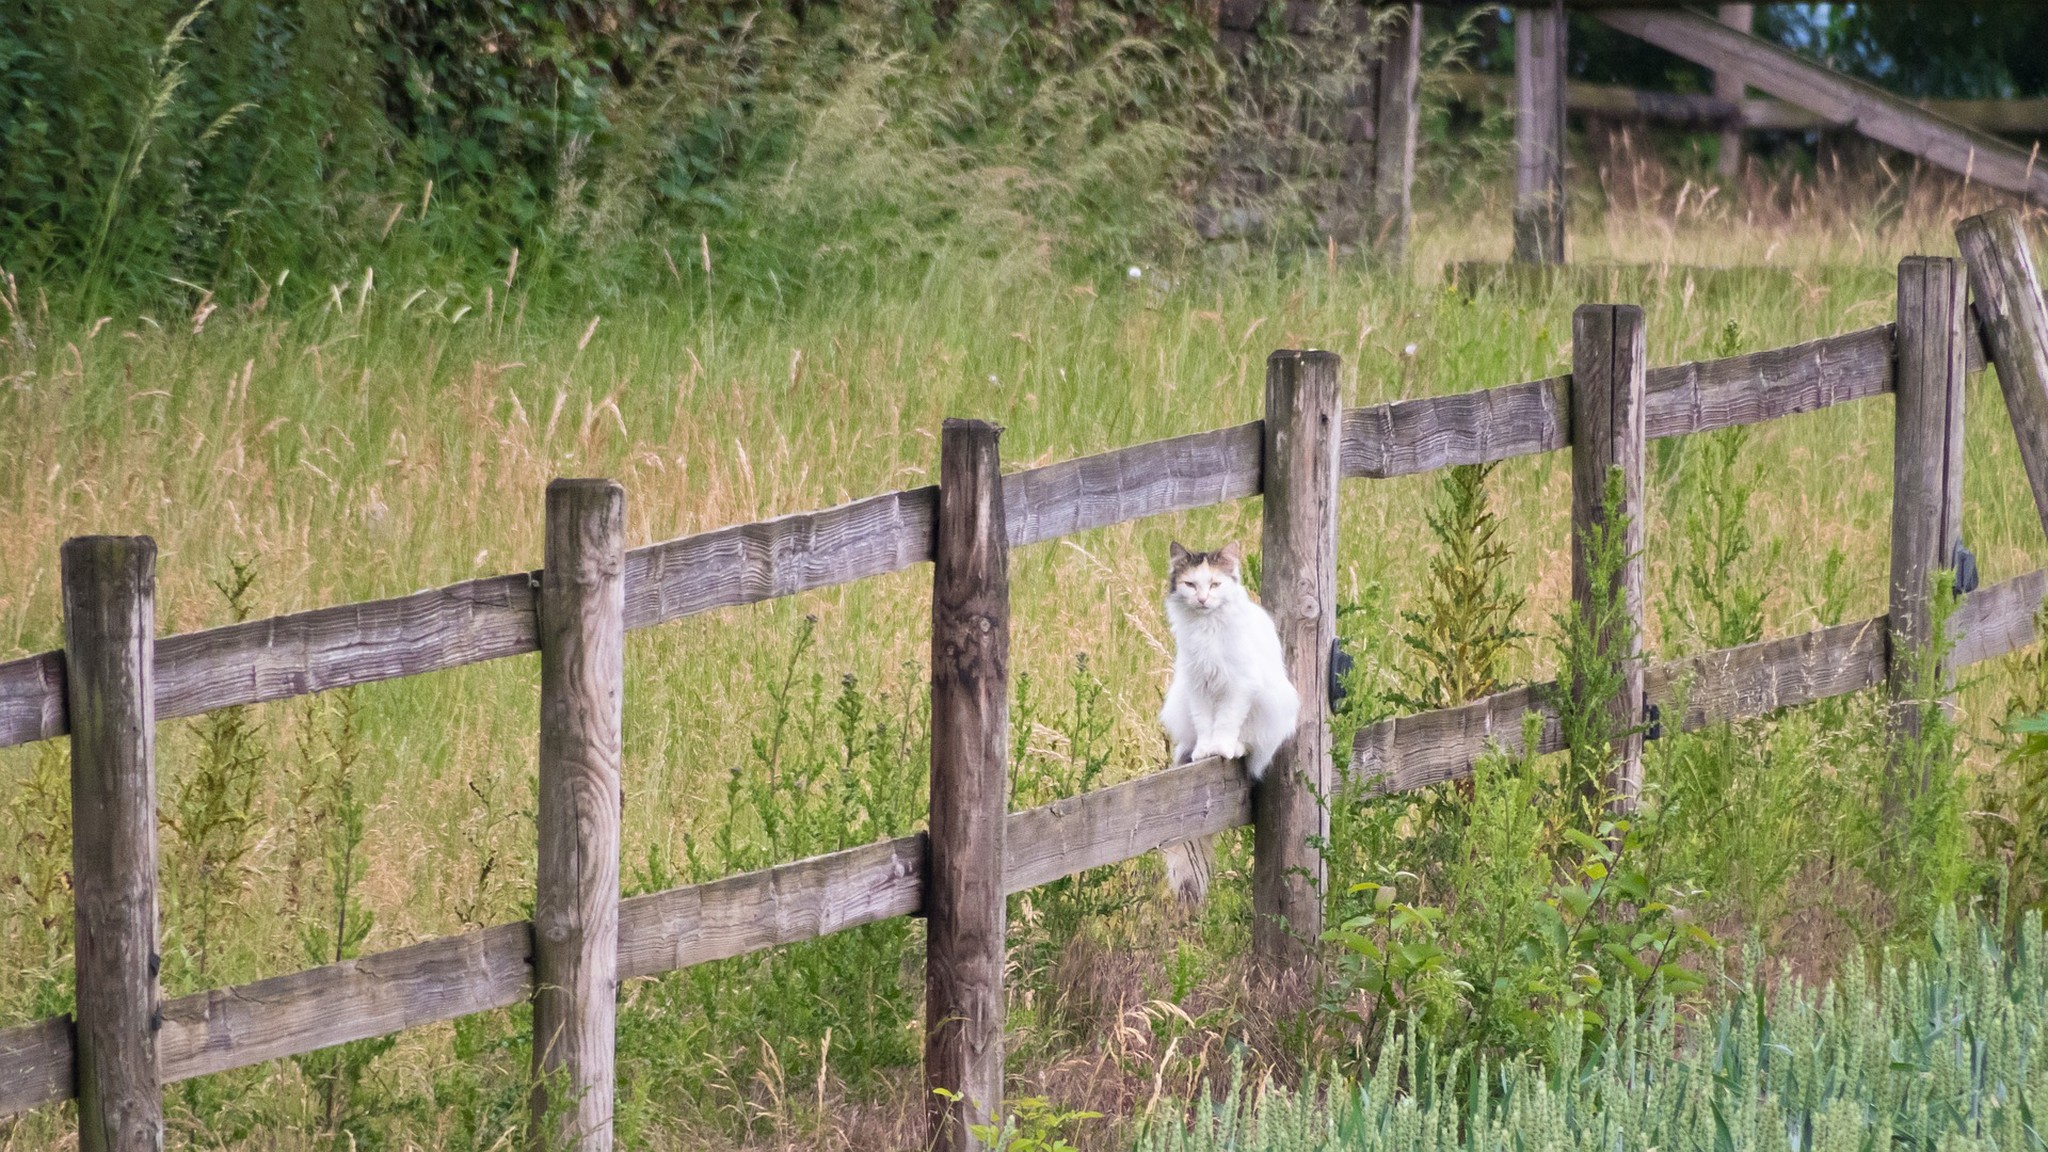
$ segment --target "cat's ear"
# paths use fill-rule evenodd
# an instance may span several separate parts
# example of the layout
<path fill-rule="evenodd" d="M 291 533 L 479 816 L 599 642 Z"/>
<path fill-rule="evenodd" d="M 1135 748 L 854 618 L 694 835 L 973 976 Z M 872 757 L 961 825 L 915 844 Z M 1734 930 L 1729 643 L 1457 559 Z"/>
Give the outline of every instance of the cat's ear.
<path fill-rule="evenodd" d="M 1178 570 L 1187 564 L 1191 558 L 1191 552 L 1178 542 L 1170 542 L 1169 551 L 1170 564 L 1173 569 Z"/>
<path fill-rule="evenodd" d="M 1241 557 L 1239 547 L 1234 541 L 1226 544 L 1212 556 L 1235 577 L 1239 574 L 1241 565 Z"/>

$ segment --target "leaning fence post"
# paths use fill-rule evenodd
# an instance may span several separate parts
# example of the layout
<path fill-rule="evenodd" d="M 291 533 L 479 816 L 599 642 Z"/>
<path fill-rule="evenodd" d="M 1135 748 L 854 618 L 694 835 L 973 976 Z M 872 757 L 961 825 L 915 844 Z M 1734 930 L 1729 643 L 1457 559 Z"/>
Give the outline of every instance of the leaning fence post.
<path fill-rule="evenodd" d="M 930 845 L 924 899 L 927 930 L 925 1071 L 931 1148 L 949 1152 L 979 1146 L 969 1127 L 998 1121 L 1002 1105 L 1005 940 L 1004 837 L 1007 801 L 1009 610 L 1008 548 L 998 450 L 999 427 L 982 421 L 948 419 L 943 426 L 932 610 Z"/>
<path fill-rule="evenodd" d="M 1301 998 L 1313 985 L 1312 965 L 1321 929 L 1324 864 L 1320 846 L 1328 839 L 1331 756 L 1327 683 L 1335 634 L 1338 467 L 1341 409 L 1338 355 L 1324 351 L 1276 351 L 1268 359 L 1264 418 L 1263 527 L 1259 581 L 1262 603 L 1276 623 L 1290 676 L 1302 699 L 1295 737 L 1279 751 L 1254 792 L 1253 945 L 1254 973 L 1286 1000 Z"/>
<path fill-rule="evenodd" d="M 1929 585 L 1936 571 L 1953 567 L 1960 534 L 1967 305 L 1965 271 L 1957 259 L 1914 256 L 1902 260 L 1898 268 L 1896 343 L 1894 473 L 1888 622 L 1891 641 L 1888 687 L 1900 747 L 1910 746 L 1919 736 L 1920 716 L 1916 707 L 1925 655 L 1935 639 Z M 1888 789 L 1887 805 L 1900 799 L 1899 788 Z M 1925 787 L 1924 779 L 1908 788 Z"/>
<path fill-rule="evenodd" d="M 2048 529 L 2048 313 L 2020 216 L 2009 209 L 2000 209 L 1961 221 L 1955 230 L 1975 295 L 1974 309 L 1984 337 L 1987 357 L 1995 366 L 2024 466 L 2043 526 Z"/>
<path fill-rule="evenodd" d="M 1516 7 L 1515 16 L 1516 107 L 1514 128 L 1517 152 L 1513 207 L 1514 259 L 1518 264 L 1564 264 L 1566 223 L 1565 181 L 1566 79 L 1565 55 L 1567 22 L 1562 0 L 1551 0 L 1547 4 Z"/>
<path fill-rule="evenodd" d="M 157 847 L 154 763 L 154 605 L 156 544 L 148 537 L 91 536 L 68 540 L 60 553 L 72 763 L 73 874 L 76 940 L 76 1078 L 81 1152 L 158 1152 L 164 1135 L 156 1033 L 161 1024 L 157 942 Z"/>
<path fill-rule="evenodd" d="M 1572 460 L 1572 586 L 1574 603 L 1605 658 L 1615 664 L 1623 682 L 1612 704 L 1614 730 L 1626 733 L 1613 747 L 1613 767 L 1606 788 L 1615 811 L 1622 813 L 1633 810 L 1642 788 L 1643 667 L 1640 658 L 1644 603 L 1645 332 L 1642 308 L 1631 305 L 1582 305 L 1573 319 L 1573 374 L 1570 392 Z M 1589 546 L 1594 529 L 1606 523 L 1606 487 L 1612 473 L 1620 473 L 1620 512 L 1626 519 L 1621 566 L 1608 590 L 1595 589 Z M 1600 620 L 1601 603 L 1618 606 L 1626 620 Z"/>
<path fill-rule="evenodd" d="M 608 480 L 554 480 L 547 489 L 545 554 L 539 603 L 541 655 L 537 888 L 534 921 L 533 1139 L 536 1147 L 599 1152 L 613 1147 L 614 1053 L 617 968 L 621 803 L 620 773 L 624 635 L 624 496 L 620 486 Z"/>

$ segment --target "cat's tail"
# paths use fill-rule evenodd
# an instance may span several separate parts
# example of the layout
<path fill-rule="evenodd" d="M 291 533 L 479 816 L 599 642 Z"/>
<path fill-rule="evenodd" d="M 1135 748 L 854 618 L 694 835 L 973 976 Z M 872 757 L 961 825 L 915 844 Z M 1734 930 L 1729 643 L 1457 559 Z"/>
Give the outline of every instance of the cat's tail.
<path fill-rule="evenodd" d="M 1164 865 L 1168 887 L 1181 904 L 1188 906 L 1198 905 L 1206 899 L 1215 855 L 1215 835 L 1211 834 L 1167 845 L 1160 849 Z"/>

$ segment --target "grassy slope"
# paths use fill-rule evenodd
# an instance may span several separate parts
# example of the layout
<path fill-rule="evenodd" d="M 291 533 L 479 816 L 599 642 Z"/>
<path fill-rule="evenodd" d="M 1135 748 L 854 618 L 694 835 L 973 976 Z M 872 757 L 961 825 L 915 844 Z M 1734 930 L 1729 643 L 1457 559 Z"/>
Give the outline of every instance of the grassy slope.
<path fill-rule="evenodd" d="M 0 656 L 57 645 L 56 548 L 71 533 L 148 532 L 161 542 L 159 620 L 166 632 L 224 623 L 228 609 L 210 585 L 232 556 L 254 559 L 259 614 L 344 602 L 539 564 L 542 488 L 552 475 L 613 475 L 627 486 L 633 544 L 925 482 L 936 463 L 935 428 L 947 414 L 998 419 L 1011 467 L 1257 418 L 1263 355 L 1276 346 L 1322 346 L 1344 354 L 1346 403 L 1460 391 L 1555 373 L 1569 364 L 1570 294 L 1463 301 L 1433 283 L 1442 261 L 1505 251 L 1501 210 L 1422 221 L 1416 285 L 1321 260 L 1275 268 L 1256 257 L 1164 285 L 1157 274 L 1132 285 L 1115 268 L 1080 286 L 1016 262 L 941 261 L 920 279 L 772 314 L 698 316 L 694 278 L 652 286 L 631 315 L 531 315 L 478 308 L 451 325 L 437 287 L 387 283 L 324 312 L 294 283 L 265 316 L 214 315 L 196 337 L 189 318 L 117 319 L 96 333 L 40 331 L 38 353 L 0 398 Z M 371 949 L 523 916 L 529 904 L 536 661 L 528 658 L 362 689 Z M 817 614 L 824 666 L 899 686 L 926 652 L 925 574 L 914 572 L 635 634 L 628 647 L 626 861 L 682 857 L 684 837 L 710 835 L 726 770 L 747 760 L 771 678 L 802 615 Z M 1781 264 L 1801 270 L 1736 299 L 1703 297 L 1675 275 L 1647 286 L 1652 362 L 1708 357 L 1731 319 L 1748 351 L 1889 320 L 1896 257 L 1954 251 L 1945 227 L 1960 206 L 1928 202 L 1876 233 L 1851 221 L 1613 216 L 1580 232 L 1574 259 Z M 1145 770 L 1159 751 L 1152 723 L 1169 658 L 1157 593 L 1167 539 L 1256 541 L 1257 502 L 1088 533 L 1015 556 L 1017 665 L 1051 682 L 1081 650 L 1111 688 L 1119 775 Z M 1783 542 L 1782 584 L 1766 609 L 1772 635 L 1813 627 L 1820 556 L 1839 546 L 1855 572 L 1852 616 L 1882 611 L 1888 536 L 1889 405 L 1865 402 L 1763 428 L 1751 448 L 1766 477 L 1752 511 L 1762 540 Z M 248 898 L 204 984 L 246 979 L 304 966 L 288 864 L 295 705 L 255 709 L 266 783 Z M 1964 532 L 1991 582 L 2039 564 L 2044 551 L 1994 382 L 1971 385 Z M 1426 477 L 1345 486 L 1341 586 L 1352 595 L 1382 584 L 1398 609 L 1419 597 Z M 1532 592 L 1523 626 L 1537 629 L 1568 592 L 1568 465 L 1561 455 L 1505 465 L 1496 490 L 1510 521 L 1513 581 Z M 62 960 L 19 898 L 0 934 L 0 1014 L 14 1021 L 46 1010 Z M 451 1028 L 406 1037 L 380 1075 L 418 1081 L 449 1052 Z M 275 1068 L 240 1078 L 256 1132 L 293 1114 Z M 193 728 L 167 725 L 160 769 L 167 793 L 194 770 Z M 0 848 L 11 872 L 34 850 L 35 820 L 17 799 Z M 2006 690 L 1996 673 L 1964 692 L 1973 731 L 1984 733 Z M 0 751 L 0 793 L 18 796 L 38 751 Z M 1669 545 L 1654 522 L 1649 535 L 1654 589 Z M 203 983 L 173 964 L 172 993 Z"/>

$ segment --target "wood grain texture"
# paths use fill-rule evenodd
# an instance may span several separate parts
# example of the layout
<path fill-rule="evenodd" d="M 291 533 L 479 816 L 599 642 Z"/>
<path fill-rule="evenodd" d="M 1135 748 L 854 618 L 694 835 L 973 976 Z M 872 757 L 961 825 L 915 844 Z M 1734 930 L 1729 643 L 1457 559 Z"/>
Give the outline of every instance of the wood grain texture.
<path fill-rule="evenodd" d="M 929 861 L 923 902 L 927 921 L 925 1075 L 930 1147 L 945 1152 L 964 1152 L 984 1146 L 970 1129 L 1002 1118 L 1006 909 L 1003 877 L 1008 775 L 1009 612 L 1008 539 L 998 453 L 999 428 L 985 422 L 948 419 L 942 427 L 940 490 L 932 601 Z"/>
<path fill-rule="evenodd" d="M 1514 14 L 1516 163 L 1513 208 L 1514 260 L 1527 264 L 1562 264 L 1565 259 L 1566 211 L 1565 183 L 1566 73 L 1567 22 L 1562 0 L 1551 0 L 1547 4 L 1518 6 Z"/>
<path fill-rule="evenodd" d="M 1375 795 L 1401 793 L 1469 776 L 1476 761 L 1491 747 L 1521 751 L 1523 715 L 1534 710 L 1544 717 L 1537 750 L 1549 753 L 1563 747 L 1557 717 L 1549 702 L 1555 690 L 1554 682 L 1510 688 L 1457 707 L 1392 717 L 1360 729 L 1355 736 L 1348 773 Z"/>
<path fill-rule="evenodd" d="M 1009 816 L 1006 840 L 1005 888 L 1014 894 L 1072 874 L 1136 857 L 1162 846 L 1248 824 L 1251 819 L 1250 785 L 1240 765 L 1214 757 Z"/>
<path fill-rule="evenodd" d="M 1888 392 L 1892 386 L 1893 326 L 1888 324 L 1791 346 L 1721 359 L 1650 369 L 1646 372 L 1645 431 L 1652 439 L 1770 420 Z M 1567 398 L 1571 377 L 1556 377 L 1477 391 L 1349 409 L 1344 414 L 1342 465 L 1346 477 L 1385 478 L 1562 449 L 1569 446 Z"/>
<path fill-rule="evenodd" d="M 54 1017 L 0 1031 L 0 1117 L 13 1116 L 46 1103 L 74 1098 L 75 1094 L 74 1069 L 75 1035 L 71 1017 Z"/>
<path fill-rule="evenodd" d="M 1342 419 L 1340 465 L 1343 476 L 1379 479 L 1556 450 L 1568 445 L 1567 377 L 1558 377 L 1439 397 L 1402 401 L 1345 410 Z"/>
<path fill-rule="evenodd" d="M 56 738 L 69 732 L 64 696 L 64 662 L 62 651 L 51 651 L 0 663 L 0 747 Z"/>
<path fill-rule="evenodd" d="M 1891 634 L 1888 689 L 1896 738 L 1895 760 L 1905 756 L 1920 732 L 1919 697 L 1925 654 L 1935 638 L 1930 583 L 1938 571 L 1952 568 L 1960 536 L 1964 443 L 1964 332 L 1968 320 L 1966 275 L 1960 259 L 1913 256 L 1905 258 L 1898 267 L 1896 393 L 1888 615 Z M 1902 803 L 1903 794 L 1888 788 L 1887 803 Z M 1906 785 L 1917 791 L 1924 783 Z"/>
<path fill-rule="evenodd" d="M 2039 201 L 2048 201 L 2048 173 L 2032 161 L 2028 152 L 1752 36 L 1695 13 L 1677 10 L 1616 9 L 1595 11 L 1590 14 L 1613 27 L 1722 74 L 1738 77 L 1749 85 L 1818 114 L 1832 123 L 1848 126 L 1867 137 L 1974 180 Z"/>
<path fill-rule="evenodd" d="M 523 920 L 252 983 L 185 996 L 166 1004 L 160 1044 L 165 1081 L 183 1080 L 520 1003 L 529 996 L 531 985 L 531 924 Z"/>
<path fill-rule="evenodd" d="M 649 976 L 829 934 L 922 910 L 926 838 L 919 833 L 708 882 L 625 899 L 620 908 L 619 979 Z"/>
<path fill-rule="evenodd" d="M 937 503 L 936 488 L 925 487 L 875 496 L 830 508 L 720 529 L 632 550 L 626 556 L 626 624 L 630 630 L 712 610 L 754 603 L 906 569 L 930 559 Z"/>
<path fill-rule="evenodd" d="M 1948 630 L 1954 646 L 1950 654 L 1952 664 L 1958 668 L 1997 658 L 2032 645 L 2038 639 L 2036 619 L 2048 588 L 2048 572 L 2037 570 L 1996 584 L 1985 586 L 1966 596 L 1950 618 Z"/>
<path fill-rule="evenodd" d="M 1397 4 L 1377 44 L 1373 118 L 1371 197 L 1366 218 L 1367 239 L 1380 259 L 1395 264 L 1406 262 L 1412 221 L 1412 193 L 1420 113 L 1419 86 L 1423 16 L 1421 3 Z"/>
<path fill-rule="evenodd" d="M 1268 358 L 1265 401 L 1265 467 L 1260 597 L 1278 632 L 1289 677 L 1300 695 L 1301 707 L 1293 738 L 1281 746 L 1255 790 L 1252 945 L 1255 977 L 1270 987 L 1283 1005 L 1300 1001 L 1314 985 L 1313 959 L 1320 936 L 1325 870 L 1320 847 L 1328 838 L 1331 764 L 1327 689 L 1330 653 L 1335 637 L 1339 458 L 1341 420 L 1340 360 L 1333 352 L 1277 351 Z"/>
<path fill-rule="evenodd" d="M 534 960 L 532 1132 L 536 1148 L 605 1152 L 612 1148 L 621 816 L 621 735 L 624 671 L 624 564 L 625 502 L 622 488 L 609 480 L 557 480 L 547 490 L 545 552 L 540 601 L 541 669 Z"/>
<path fill-rule="evenodd" d="M 1019 547 L 1087 530 L 1160 514 L 1218 504 L 1259 494 L 1261 439 L 1259 422 L 1156 441 L 1004 475 L 1002 482 L 1007 536 L 1011 547 Z"/>
<path fill-rule="evenodd" d="M 1962 220 L 1956 227 L 1958 243 L 1969 271 L 1976 312 L 1990 356 L 1996 361 L 2001 388 L 2039 516 L 2048 529 L 2048 306 L 2044 301 L 2023 224 L 2017 214 L 2003 209 Z"/>
<path fill-rule="evenodd" d="M 76 1082 L 81 1152 L 159 1152 L 164 1138 L 155 1019 L 160 1005 L 157 944 L 158 910 L 154 699 L 154 609 L 156 544 L 147 537 L 90 536 L 65 541 L 60 556 L 69 709 L 71 714 L 71 796 L 76 988 Z"/>
<path fill-rule="evenodd" d="M 1644 584 L 1646 580 L 1644 478 L 1646 456 L 1645 411 L 1645 329 L 1642 309 L 1633 305 L 1581 305 L 1573 317 L 1572 452 L 1572 593 L 1578 619 L 1594 638 L 1602 657 L 1619 676 L 1618 691 L 1610 703 L 1610 733 L 1624 733 L 1612 741 L 1612 770 L 1607 783 L 1607 800 L 1618 813 L 1634 810 L 1642 789 Z M 1596 535 L 1613 531 L 1612 516 L 1622 517 L 1621 565 L 1603 588 L 1596 585 L 1592 559 Z M 1619 507 L 1606 507 L 1607 488 L 1615 475 L 1620 480 Z"/>

